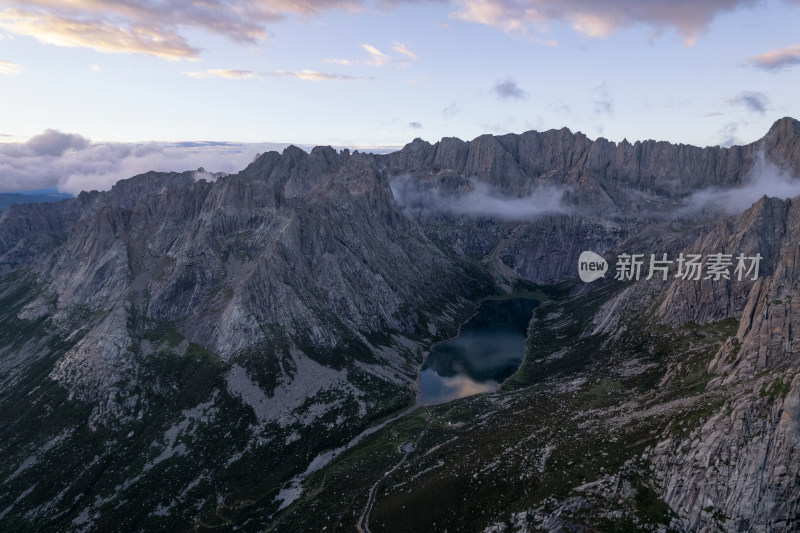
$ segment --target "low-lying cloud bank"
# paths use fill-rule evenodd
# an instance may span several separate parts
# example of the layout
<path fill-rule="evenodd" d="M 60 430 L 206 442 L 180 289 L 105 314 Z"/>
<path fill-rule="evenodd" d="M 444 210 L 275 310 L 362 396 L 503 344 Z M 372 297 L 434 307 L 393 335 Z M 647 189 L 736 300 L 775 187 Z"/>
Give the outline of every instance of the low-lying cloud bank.
<path fill-rule="evenodd" d="M 249 164 L 257 153 L 270 149 L 283 149 L 288 145 L 280 144 L 186 143 L 94 143 L 79 134 L 63 133 L 49 129 L 23 143 L 0 143 L 0 191 L 7 192 L 55 188 L 60 191 L 76 194 L 83 190 L 106 190 L 119 180 L 152 170 L 161 171 L 186 171 L 203 167 L 209 172 L 237 172 Z"/>
<path fill-rule="evenodd" d="M 289 143 L 167 142 L 126 143 L 94 143 L 81 135 L 48 129 L 43 133 L 21 143 L 0 143 L 0 193 L 55 188 L 62 192 L 76 194 L 83 190 L 108 190 L 119 180 L 150 171 L 184 171 L 204 168 L 206 174 L 198 173 L 198 178 L 213 179 L 214 173 L 235 173 L 246 167 L 257 154 L 272 150 L 283 151 Z M 299 145 L 309 151 L 313 146 Z"/>
<path fill-rule="evenodd" d="M 439 214 L 462 215 L 483 218 L 496 218 L 504 220 L 527 220 L 547 214 L 562 214 L 568 211 L 562 200 L 564 192 L 564 188 L 552 186 L 539 187 L 526 197 L 509 197 L 485 183 L 473 179 L 470 183 L 472 189 L 462 194 L 451 193 L 447 195 L 437 188 L 427 188 L 421 182 L 407 176 L 399 176 L 392 179 L 390 184 L 395 200 L 413 216 L 421 216 Z"/>
<path fill-rule="evenodd" d="M 779 167 L 765 158 L 762 152 L 740 187 L 725 189 L 712 187 L 698 191 L 689 196 L 684 207 L 676 211 L 676 216 L 701 215 L 717 213 L 721 212 L 726 214 L 737 215 L 749 208 L 763 196 L 774 197 L 784 199 L 793 198 L 800 195 L 800 178 L 794 176 L 788 171 Z"/>

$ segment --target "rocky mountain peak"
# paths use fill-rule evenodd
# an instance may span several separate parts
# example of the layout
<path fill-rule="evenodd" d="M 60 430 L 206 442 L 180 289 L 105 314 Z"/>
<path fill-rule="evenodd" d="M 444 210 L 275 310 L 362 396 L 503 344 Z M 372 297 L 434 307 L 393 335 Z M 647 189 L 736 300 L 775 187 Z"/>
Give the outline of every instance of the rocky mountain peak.
<path fill-rule="evenodd" d="M 284 157 L 288 157 L 294 159 L 299 159 L 308 154 L 305 151 L 298 147 L 294 145 L 290 145 L 283 150 L 282 155 Z"/>
<path fill-rule="evenodd" d="M 800 121 L 789 117 L 784 117 L 775 122 L 766 135 L 761 140 L 756 142 L 768 157 L 789 170 L 796 176 L 800 176 L 800 132 Z"/>
<path fill-rule="evenodd" d="M 800 137 L 800 121 L 788 116 L 776 121 L 771 127 L 766 136 L 766 138 L 786 138 L 784 137 L 796 138 Z"/>
<path fill-rule="evenodd" d="M 194 183 L 194 171 L 189 171 L 178 173 L 174 172 L 164 173 L 152 171 L 126 179 L 120 180 L 104 195 L 103 202 L 112 203 L 122 208 L 131 208 L 142 198 L 149 195 L 160 193 L 164 191 L 189 186 Z"/>

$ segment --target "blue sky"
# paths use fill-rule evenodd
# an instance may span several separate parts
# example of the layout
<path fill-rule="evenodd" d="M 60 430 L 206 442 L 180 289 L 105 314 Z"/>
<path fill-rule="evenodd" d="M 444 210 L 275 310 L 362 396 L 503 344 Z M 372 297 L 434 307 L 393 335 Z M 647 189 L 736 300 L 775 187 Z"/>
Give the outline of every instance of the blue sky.
<path fill-rule="evenodd" d="M 503 133 L 566 127 L 612 141 L 654 139 L 701 145 L 748 143 L 762 136 L 776 119 L 787 115 L 800 118 L 796 94 L 800 83 L 800 0 L 704 0 L 467 0 L 303 1 L 209 0 L 202 2 L 107 0 L 0 0 L 0 191 L 55 186 L 71 191 L 81 187 L 107 188 L 109 182 L 153 165 L 159 170 L 191 168 L 231 171 L 246 163 L 265 143 L 381 147 L 401 146 L 418 136 L 433 142 L 446 135 L 469 139 L 485 133 Z M 207 140 L 233 143 L 221 147 L 187 148 L 174 142 Z M 27 142 L 37 136 L 58 148 L 36 152 Z M 119 159 L 97 167 L 91 163 L 103 157 Z M 65 141 L 64 134 L 75 134 L 86 142 Z"/>

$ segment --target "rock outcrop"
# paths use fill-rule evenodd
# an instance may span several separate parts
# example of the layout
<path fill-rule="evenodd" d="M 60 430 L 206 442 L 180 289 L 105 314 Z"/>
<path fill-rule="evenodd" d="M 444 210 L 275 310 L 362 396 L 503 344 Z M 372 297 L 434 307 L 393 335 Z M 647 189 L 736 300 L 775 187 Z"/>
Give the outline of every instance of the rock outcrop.
<path fill-rule="evenodd" d="M 695 429 L 688 438 L 663 441 L 650 452 L 656 473 L 663 486 L 665 501 L 688 520 L 688 526 L 693 529 L 709 525 L 713 514 L 724 517 L 725 529 L 740 531 L 791 531 L 796 526 L 800 503 L 800 412 L 800 360 L 796 330 L 800 318 L 797 303 L 800 274 L 797 270 L 800 248 L 800 201 L 762 198 L 733 227 L 737 234 L 730 240 L 756 248 L 765 258 L 766 266 L 763 277 L 750 284 L 740 305 L 729 306 L 740 297 L 710 299 L 707 304 L 719 315 L 726 314 L 740 318 L 737 335 L 724 344 L 708 368 L 716 376 L 709 385 L 710 390 L 723 389 L 727 398 L 725 407 Z"/>

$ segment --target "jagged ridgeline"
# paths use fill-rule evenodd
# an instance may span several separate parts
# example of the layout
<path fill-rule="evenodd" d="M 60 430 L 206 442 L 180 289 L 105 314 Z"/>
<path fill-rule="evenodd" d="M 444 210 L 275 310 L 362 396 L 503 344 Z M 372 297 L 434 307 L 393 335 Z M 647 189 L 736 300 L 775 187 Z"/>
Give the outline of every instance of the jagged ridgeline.
<path fill-rule="evenodd" d="M 393 154 L 376 155 L 317 147 L 310 154 L 294 147 L 261 155 L 239 174 L 196 180 L 195 173 L 148 173 L 118 182 L 112 189 L 54 203 L 13 205 L 0 214 L 0 473 L 0 529 L 4 531 L 135 531 L 194 530 L 355 531 L 372 493 L 369 531 L 511 531 L 528 529 L 796 531 L 800 524 L 800 354 L 795 338 L 799 323 L 800 200 L 785 199 L 800 194 L 800 123 L 787 117 L 775 123 L 764 138 L 747 146 L 702 148 L 651 141 L 617 144 L 562 130 L 428 143 L 418 139 Z M 452 337 L 485 297 L 534 296 L 541 301 L 531 317 L 523 366 L 496 392 L 413 410 L 417 376 L 433 343 Z M 584 249 L 612 259 L 623 253 L 761 255 L 758 279 L 660 280 L 578 282 L 576 261 Z M 387 419 L 391 420 L 336 454 L 327 453 Z"/>

